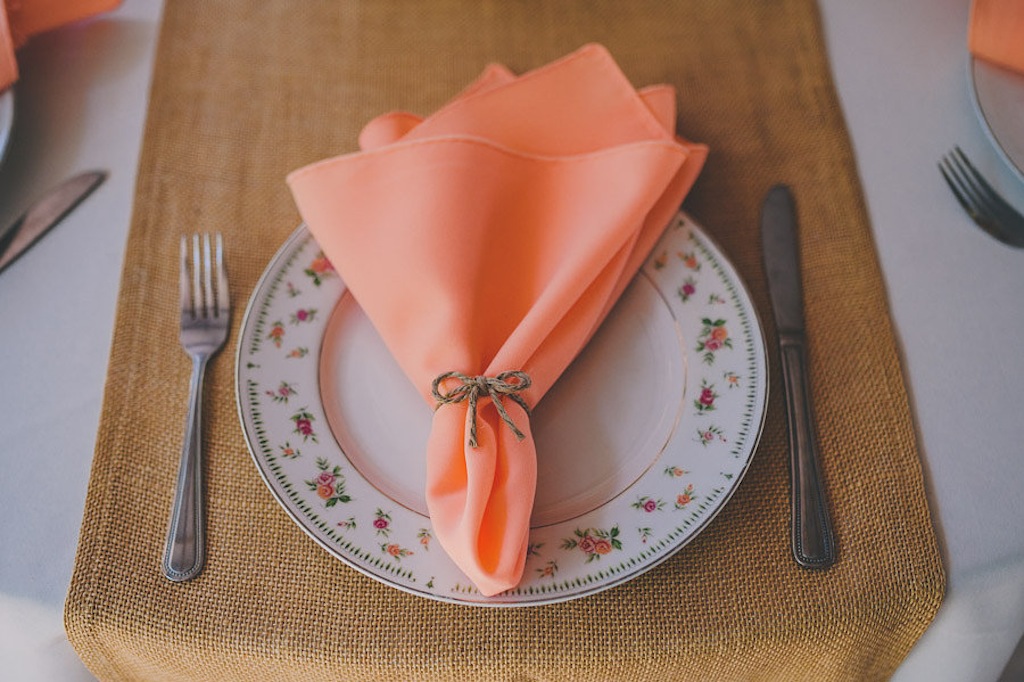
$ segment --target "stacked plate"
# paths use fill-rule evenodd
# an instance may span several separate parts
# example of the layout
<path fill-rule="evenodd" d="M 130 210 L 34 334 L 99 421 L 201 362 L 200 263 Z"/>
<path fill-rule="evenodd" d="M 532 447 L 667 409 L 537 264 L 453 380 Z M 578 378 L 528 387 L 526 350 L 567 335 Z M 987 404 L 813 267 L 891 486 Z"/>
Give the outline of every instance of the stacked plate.
<path fill-rule="evenodd" d="M 14 101 L 13 88 L 9 88 L 0 94 L 0 164 L 3 161 L 10 137 L 10 132 L 13 125 L 14 113 Z"/>
<path fill-rule="evenodd" d="M 983 127 L 1003 159 L 1024 183 L 1024 75 L 977 58 L 971 58 L 969 71 L 970 89 L 975 106 Z"/>

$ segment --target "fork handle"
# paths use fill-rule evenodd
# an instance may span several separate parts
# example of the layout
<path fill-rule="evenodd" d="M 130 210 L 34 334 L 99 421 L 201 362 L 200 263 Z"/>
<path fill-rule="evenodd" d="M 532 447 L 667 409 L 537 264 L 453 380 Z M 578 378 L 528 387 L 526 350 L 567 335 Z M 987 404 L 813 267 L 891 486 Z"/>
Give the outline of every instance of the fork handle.
<path fill-rule="evenodd" d="M 194 578 L 202 571 L 205 561 L 205 519 L 202 450 L 202 399 L 205 372 L 208 356 L 194 356 L 190 384 L 190 396 L 184 441 L 181 456 L 173 506 L 163 560 L 163 572 L 170 581 L 181 582 Z"/>

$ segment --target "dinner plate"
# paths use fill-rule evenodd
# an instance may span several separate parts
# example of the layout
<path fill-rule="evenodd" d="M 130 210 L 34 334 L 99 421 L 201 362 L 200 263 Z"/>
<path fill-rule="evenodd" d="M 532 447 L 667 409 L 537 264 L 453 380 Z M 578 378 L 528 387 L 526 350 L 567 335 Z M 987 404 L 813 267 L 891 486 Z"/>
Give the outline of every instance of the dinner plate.
<path fill-rule="evenodd" d="M 10 138 L 10 133 L 13 126 L 14 114 L 14 97 L 12 86 L 0 94 L 0 164 L 2 164 Z"/>
<path fill-rule="evenodd" d="M 579 598 L 633 579 L 675 553 L 705 528 L 734 493 L 750 463 L 763 426 L 768 382 L 764 337 L 748 293 L 726 257 L 691 218 L 681 213 L 674 218 L 651 255 L 590 343 L 533 411 L 530 424 L 537 444 L 538 484 L 524 577 L 517 587 L 492 598 L 481 595 L 441 549 L 433 533 L 424 498 L 425 448 L 433 411 L 407 379 L 306 228 L 301 225 L 274 256 L 249 301 L 238 346 L 236 383 L 240 418 L 252 457 L 266 485 L 298 526 L 335 557 L 383 583 L 427 598 L 470 605 L 527 606 Z"/>
<path fill-rule="evenodd" d="M 977 113 L 984 129 L 1005 162 L 1023 182 L 1024 180 L 1024 112 L 1024 75 L 972 56 L 969 67 L 970 88 Z"/>

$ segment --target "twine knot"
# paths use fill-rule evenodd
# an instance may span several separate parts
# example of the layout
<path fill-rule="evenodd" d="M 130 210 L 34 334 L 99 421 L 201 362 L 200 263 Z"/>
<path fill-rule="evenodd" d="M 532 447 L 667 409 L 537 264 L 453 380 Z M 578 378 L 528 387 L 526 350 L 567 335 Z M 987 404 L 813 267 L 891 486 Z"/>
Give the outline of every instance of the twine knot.
<path fill-rule="evenodd" d="M 523 440 L 525 436 L 516 425 L 504 407 L 502 398 L 507 397 L 516 402 L 529 415 L 529 409 L 520 392 L 530 387 L 532 381 L 527 373 L 520 371 L 505 371 L 492 378 L 484 375 L 469 376 L 457 371 L 448 371 L 435 378 L 432 384 L 432 394 L 437 402 L 435 409 L 443 405 L 457 403 L 468 399 L 467 423 L 469 427 L 469 445 L 474 448 L 478 447 L 477 436 L 477 403 L 482 393 L 490 397 L 501 418 L 519 440 Z M 442 393 L 441 385 L 449 379 L 458 380 L 458 384 Z"/>

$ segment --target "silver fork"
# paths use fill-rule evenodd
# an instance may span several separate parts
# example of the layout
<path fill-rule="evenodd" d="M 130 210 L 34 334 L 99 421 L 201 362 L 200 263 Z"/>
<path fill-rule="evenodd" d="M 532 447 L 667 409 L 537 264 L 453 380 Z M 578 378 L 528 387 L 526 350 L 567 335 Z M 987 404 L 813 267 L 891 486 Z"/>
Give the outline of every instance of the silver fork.
<path fill-rule="evenodd" d="M 229 290 L 223 260 L 222 238 L 219 233 L 215 235 L 215 253 L 211 254 L 211 236 L 194 234 L 190 240 L 183 236 L 181 242 L 180 285 L 180 341 L 192 360 L 189 406 L 174 501 L 163 560 L 163 570 L 167 578 L 176 582 L 187 581 L 201 573 L 205 560 L 205 509 L 202 464 L 202 398 L 205 369 L 208 361 L 223 346 L 228 334 L 230 313 Z M 191 269 L 189 265 L 189 241 L 191 241 Z"/>
<path fill-rule="evenodd" d="M 1002 242 L 1015 247 L 1024 248 L 1024 217 L 1000 196 L 977 170 L 959 147 L 955 146 L 952 151 L 943 156 L 939 164 L 940 171 L 959 202 L 975 223 L 992 236 Z"/>

